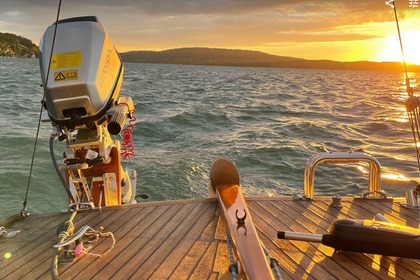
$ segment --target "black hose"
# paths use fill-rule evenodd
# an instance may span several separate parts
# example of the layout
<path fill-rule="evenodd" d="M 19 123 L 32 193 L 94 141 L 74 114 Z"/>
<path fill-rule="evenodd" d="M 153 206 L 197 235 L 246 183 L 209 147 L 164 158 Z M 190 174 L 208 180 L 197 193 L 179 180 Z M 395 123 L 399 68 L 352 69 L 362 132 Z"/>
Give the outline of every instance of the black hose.
<path fill-rule="evenodd" d="M 59 253 L 60 253 L 62 248 L 60 247 L 61 248 L 54 249 L 54 254 L 52 259 L 51 270 L 50 269 L 52 279 L 57 280 L 59 279 L 59 272 L 58 267 L 59 257 Z M 60 243 L 64 241 L 64 237 L 58 239 L 57 242 Z"/>
<path fill-rule="evenodd" d="M 55 138 L 55 136 L 51 136 L 50 139 L 49 144 L 50 154 L 54 167 L 61 182 L 64 188 L 68 195 L 68 196 L 72 203 L 76 202 L 75 201 L 72 194 L 67 186 L 66 180 L 65 179 L 63 175 L 59 169 L 55 155 L 54 150 L 54 146 L 53 142 Z"/>
<path fill-rule="evenodd" d="M 58 236 L 56 245 L 57 244 L 59 244 L 63 242 L 68 238 L 74 234 L 74 226 L 73 221 L 78 211 L 74 211 L 66 222 L 65 222 L 58 227 L 57 232 Z M 59 257 L 60 253 L 63 248 L 64 247 L 59 247 L 54 249 L 54 254 L 52 258 L 51 268 L 50 271 L 52 279 L 57 280 L 59 279 L 59 272 L 58 267 Z"/>

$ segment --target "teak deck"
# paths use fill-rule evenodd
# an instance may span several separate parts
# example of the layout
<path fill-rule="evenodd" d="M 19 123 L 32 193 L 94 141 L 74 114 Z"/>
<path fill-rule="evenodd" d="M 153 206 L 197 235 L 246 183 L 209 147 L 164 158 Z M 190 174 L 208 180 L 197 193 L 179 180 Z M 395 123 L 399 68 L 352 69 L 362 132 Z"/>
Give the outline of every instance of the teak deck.
<path fill-rule="evenodd" d="M 104 226 L 104 232 L 113 231 L 116 241 L 115 246 L 109 254 L 100 258 L 87 255 L 68 263 L 59 262 L 59 279 L 232 279 L 228 269 L 230 264 L 223 221 L 218 213 L 217 201 L 213 199 L 196 199 L 183 201 L 149 202 L 78 213 L 75 219 L 75 232 L 83 225 L 88 225 L 95 229 Z M 343 209 L 337 209 L 329 206 L 331 198 L 316 198 L 312 201 L 296 201 L 291 198 L 271 197 L 267 198 L 248 198 L 247 203 L 260 238 L 274 259 L 278 259 L 282 279 L 420 279 L 420 260 L 336 251 L 322 244 L 277 239 L 277 230 L 325 234 L 334 220 L 339 218 L 372 219 L 376 213 L 380 213 L 393 222 L 414 227 L 419 227 L 419 210 L 403 209 L 398 201 L 383 201 L 343 199 Z M 11 229 L 20 229 L 21 233 L 15 237 L 0 239 L 0 279 L 51 279 L 50 270 L 53 252 L 52 246 L 56 241 L 56 227 L 68 219 L 69 213 L 30 215 L 27 220 L 13 225 Z M 112 243 L 111 238 L 101 238 L 98 243 L 94 243 L 92 253 L 101 253 L 106 251 Z M 10 259 L 4 256 L 9 253 Z"/>

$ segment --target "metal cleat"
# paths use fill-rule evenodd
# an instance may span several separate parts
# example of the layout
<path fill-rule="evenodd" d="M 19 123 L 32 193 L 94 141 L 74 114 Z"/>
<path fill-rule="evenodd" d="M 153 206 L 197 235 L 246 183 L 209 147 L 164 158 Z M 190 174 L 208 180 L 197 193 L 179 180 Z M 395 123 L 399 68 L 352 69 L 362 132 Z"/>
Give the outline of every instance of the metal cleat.
<path fill-rule="evenodd" d="M 341 209 L 343 206 L 341 202 L 341 198 L 338 194 L 333 197 L 332 198 L 332 204 L 331 202 L 330 206 L 337 209 Z"/>
<path fill-rule="evenodd" d="M 365 190 L 363 191 L 362 191 L 359 197 L 355 197 L 355 198 L 368 199 L 390 199 L 390 197 L 388 197 L 386 191 L 384 190 L 379 190 L 369 191 Z"/>
<path fill-rule="evenodd" d="M 53 245 L 53 248 L 58 248 L 66 246 L 74 242 L 83 236 L 88 229 L 90 229 L 90 227 L 86 225 L 85 224 L 82 228 L 71 237 L 58 244 Z"/>

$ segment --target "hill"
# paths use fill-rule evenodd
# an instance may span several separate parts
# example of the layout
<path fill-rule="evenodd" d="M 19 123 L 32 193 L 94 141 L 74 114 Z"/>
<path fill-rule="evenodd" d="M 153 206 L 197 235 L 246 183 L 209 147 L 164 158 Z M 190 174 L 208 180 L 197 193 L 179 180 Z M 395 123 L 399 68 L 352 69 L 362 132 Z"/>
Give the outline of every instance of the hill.
<path fill-rule="evenodd" d="M 292 57 L 272 55 L 257 51 L 208 48 L 180 48 L 161 51 L 134 51 L 121 53 L 122 61 L 129 62 L 152 63 L 181 64 L 234 66 L 255 67 L 297 68 L 316 69 L 362 70 L 371 71 L 390 71 L 401 72 L 403 69 L 401 63 L 397 62 L 370 62 L 366 61 L 352 62 L 341 62 L 329 60 L 309 60 Z M 420 72 L 420 65 L 408 65 L 408 70 L 414 72 Z"/>
<path fill-rule="evenodd" d="M 273 55 L 258 51 L 232 49 L 212 48 L 201 48 L 186 48 L 172 49 L 161 51 L 131 51 L 120 54 L 124 62 L 152 63 L 173 64 L 209 65 L 220 66 L 266 67 L 281 68 L 323 69 L 354 70 L 379 71 L 384 71 L 403 72 L 402 64 L 398 62 L 371 62 L 367 61 L 349 62 L 341 62 L 329 60 L 310 60 L 292 57 Z M 0 32 L 0 56 L 21 57 L 38 57 L 39 53 L 39 48 L 30 40 L 14 34 Z M 408 71 L 416 72 L 420 72 L 420 65 L 407 64 Z"/>
<path fill-rule="evenodd" d="M 39 56 L 39 48 L 30 40 L 20 36 L 14 34 L 8 33 L 0 33 L 0 56 L 15 57 L 24 57 Z"/>

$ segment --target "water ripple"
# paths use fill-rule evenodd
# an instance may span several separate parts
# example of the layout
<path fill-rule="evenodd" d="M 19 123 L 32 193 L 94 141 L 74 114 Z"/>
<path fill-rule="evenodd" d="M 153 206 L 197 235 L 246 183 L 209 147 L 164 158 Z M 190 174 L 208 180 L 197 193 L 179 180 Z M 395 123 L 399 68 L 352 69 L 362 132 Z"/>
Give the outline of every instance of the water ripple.
<path fill-rule="evenodd" d="M 245 195 L 288 195 L 302 192 L 303 174 L 307 159 L 316 153 L 328 151 L 362 151 L 377 157 L 383 166 L 383 188 L 393 195 L 400 195 L 415 184 L 418 172 L 411 132 L 404 109 L 404 78 L 398 73 L 285 69 L 138 64 L 126 63 L 121 95 L 130 95 L 135 102 L 137 120 L 133 135 L 136 156 L 127 164 L 138 171 L 138 193 L 148 193 L 152 200 L 206 197 L 209 169 L 217 157 L 227 157 L 238 166 Z M 2 148 L 0 155 L 0 180 L 3 186 L 0 202 L 7 209 L 19 209 L 21 197 L 24 193 L 42 96 L 37 60 L 0 59 L 0 99 L 3 108 L 0 113 Z M 30 207 L 35 211 L 61 210 L 65 204 L 65 195 L 50 162 L 48 148 L 50 125 L 42 124 L 36 157 Z M 328 166 L 317 169 L 316 194 L 356 194 L 367 187 L 367 176 L 363 172 L 364 166 Z M 56 149 L 58 155 L 65 149 L 61 142 Z"/>

